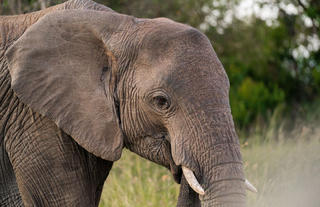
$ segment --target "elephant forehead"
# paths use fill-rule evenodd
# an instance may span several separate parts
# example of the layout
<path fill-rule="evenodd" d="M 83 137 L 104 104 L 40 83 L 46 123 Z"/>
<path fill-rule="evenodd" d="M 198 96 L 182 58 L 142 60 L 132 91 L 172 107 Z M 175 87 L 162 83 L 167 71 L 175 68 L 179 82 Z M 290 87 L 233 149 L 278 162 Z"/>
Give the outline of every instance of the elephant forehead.
<path fill-rule="evenodd" d="M 184 103 L 186 102 L 196 104 L 197 106 L 220 107 L 228 107 L 229 103 L 228 99 L 229 83 L 227 76 L 222 66 L 218 61 L 198 59 L 187 63 L 177 63 L 176 60 L 166 61 L 156 64 L 146 64 L 136 71 L 136 76 L 138 80 L 141 91 L 146 93 L 151 90 L 158 88 L 162 88 L 178 99 L 179 102 Z"/>
<path fill-rule="evenodd" d="M 222 65 L 212 47 L 210 42 L 206 36 L 197 30 L 191 27 L 171 21 L 162 20 L 159 22 L 153 22 L 143 40 L 143 42 L 136 61 L 136 74 L 139 82 L 143 84 L 145 90 L 161 87 L 170 90 L 178 96 L 186 96 L 187 93 L 192 94 L 197 91 L 208 96 L 222 97 L 226 100 L 228 96 L 229 82 L 226 73 Z"/>
<path fill-rule="evenodd" d="M 207 37 L 202 33 L 196 29 L 186 25 L 162 18 L 147 20 L 140 28 L 140 32 L 139 33 L 143 36 L 142 40 L 141 51 L 149 54 L 149 58 L 154 61 L 164 56 L 174 56 L 179 53 L 184 53 L 188 50 L 192 50 L 197 48 L 202 49 L 205 47 L 211 46 L 209 41 Z"/>
<path fill-rule="evenodd" d="M 187 49 L 170 53 L 159 54 L 159 56 L 150 58 L 150 53 L 144 53 L 140 55 L 136 63 L 136 70 L 135 72 L 138 78 L 141 77 L 140 81 L 144 83 L 145 86 L 156 87 L 167 87 L 176 90 L 202 90 L 207 89 L 222 88 L 221 91 L 226 95 L 229 88 L 229 81 L 226 73 L 221 63 L 212 48 L 207 47 L 203 47 L 202 50 L 198 49 Z"/>

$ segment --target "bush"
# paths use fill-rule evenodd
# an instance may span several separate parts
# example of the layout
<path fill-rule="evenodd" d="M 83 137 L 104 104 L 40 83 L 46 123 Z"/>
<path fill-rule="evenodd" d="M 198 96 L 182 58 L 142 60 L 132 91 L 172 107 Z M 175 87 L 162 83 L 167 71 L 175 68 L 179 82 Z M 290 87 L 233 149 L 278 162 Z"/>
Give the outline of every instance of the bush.
<path fill-rule="evenodd" d="M 275 85 L 271 90 L 262 82 L 254 81 L 250 77 L 246 77 L 239 87 L 231 89 L 230 100 L 233 116 L 237 126 L 241 128 L 247 125 L 253 121 L 259 114 L 265 117 L 270 110 L 275 108 L 278 105 L 284 102 L 285 96 L 284 92 Z"/>

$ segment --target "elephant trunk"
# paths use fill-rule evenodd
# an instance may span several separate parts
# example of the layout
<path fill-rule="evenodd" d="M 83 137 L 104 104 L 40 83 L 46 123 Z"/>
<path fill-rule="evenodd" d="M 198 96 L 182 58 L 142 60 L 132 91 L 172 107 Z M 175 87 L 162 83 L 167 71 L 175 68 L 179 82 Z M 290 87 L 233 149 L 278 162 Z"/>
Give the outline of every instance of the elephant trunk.
<path fill-rule="evenodd" d="M 194 123 L 199 123 L 200 126 L 193 127 L 189 132 L 185 128 L 183 131 L 187 133 L 182 136 L 187 137 L 178 142 L 174 142 L 172 149 L 173 153 L 173 157 L 176 164 L 182 166 L 184 177 L 191 189 L 187 189 L 184 183 L 182 182 L 181 190 L 184 190 L 185 192 L 180 193 L 178 206 L 183 203 L 187 203 L 191 206 L 212 207 L 244 207 L 246 198 L 246 184 L 243 170 L 242 159 L 240 152 L 240 146 L 233 123 L 232 117 L 230 111 L 222 111 L 210 116 L 211 120 L 208 117 L 191 121 Z M 194 197 L 198 197 L 198 202 L 192 198 L 192 201 L 183 201 L 183 196 L 187 192 Z M 185 198 L 190 199 L 186 195 Z"/>
<path fill-rule="evenodd" d="M 245 188 L 243 180 L 231 178 L 228 181 L 227 175 L 225 179 L 225 180 L 214 181 L 211 185 L 211 189 L 209 188 L 206 193 L 207 195 L 203 196 L 199 196 L 201 203 L 201 207 L 245 207 L 246 205 L 246 199 Z"/>
<path fill-rule="evenodd" d="M 209 200 L 201 201 L 201 207 L 245 207 L 245 201 L 244 196 L 240 195 L 227 195 L 229 196 L 225 196 L 222 198 L 218 199 L 213 199 Z"/>

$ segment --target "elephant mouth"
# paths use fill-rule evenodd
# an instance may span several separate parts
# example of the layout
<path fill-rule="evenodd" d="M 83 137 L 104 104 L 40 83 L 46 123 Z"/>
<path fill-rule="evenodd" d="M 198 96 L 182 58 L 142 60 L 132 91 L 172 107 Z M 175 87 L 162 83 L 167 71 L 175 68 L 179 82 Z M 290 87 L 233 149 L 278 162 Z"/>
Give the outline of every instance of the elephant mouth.
<path fill-rule="evenodd" d="M 171 145 L 169 141 L 169 135 L 166 135 L 165 139 L 162 140 L 166 140 L 167 145 L 165 145 L 169 148 L 167 148 L 170 153 L 169 152 L 167 157 L 166 155 L 166 158 L 169 162 L 169 167 L 168 167 L 176 183 L 180 184 L 183 172 L 182 171 L 182 167 L 175 164 L 175 161 L 174 163 L 171 151 Z"/>
<path fill-rule="evenodd" d="M 173 163 L 171 164 L 170 165 L 170 170 L 176 183 L 180 184 L 181 182 L 182 173 L 182 169 L 181 166 L 178 166 Z"/>
<path fill-rule="evenodd" d="M 181 166 L 176 165 L 174 161 L 173 160 L 171 149 L 170 139 L 170 135 L 166 132 L 162 133 L 160 133 L 156 136 L 147 136 L 153 138 L 153 140 L 159 140 L 158 145 L 159 146 L 158 151 L 162 151 L 165 159 L 165 164 L 164 166 L 168 169 L 169 169 L 176 183 L 180 184 L 183 172 Z"/>

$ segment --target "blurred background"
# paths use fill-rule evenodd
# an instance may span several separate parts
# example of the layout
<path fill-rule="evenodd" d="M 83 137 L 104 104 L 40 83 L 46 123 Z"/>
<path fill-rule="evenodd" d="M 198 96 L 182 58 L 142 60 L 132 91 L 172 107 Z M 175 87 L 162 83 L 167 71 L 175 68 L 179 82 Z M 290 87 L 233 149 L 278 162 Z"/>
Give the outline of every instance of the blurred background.
<path fill-rule="evenodd" d="M 141 17 L 152 18 L 162 16 L 191 25 L 197 28 L 207 35 L 226 70 L 228 74 L 231 86 L 230 93 L 230 102 L 234 119 L 242 146 L 246 175 L 258 188 L 259 192 L 256 196 L 248 192 L 248 200 L 249 206 L 300 207 L 320 207 L 320 177 L 320 110 L 320 0 L 134 0 L 94 0 L 109 7 L 118 12 Z M 169 172 L 126 151 L 121 160 L 117 162 L 107 182 L 109 187 L 104 191 L 100 206 L 175 206 L 179 186 L 174 184 Z M 45 8 L 63 2 L 62 0 L 0 0 L 0 15 L 21 14 Z"/>

